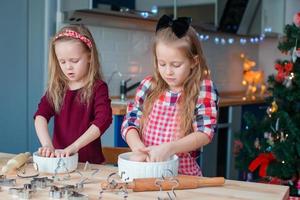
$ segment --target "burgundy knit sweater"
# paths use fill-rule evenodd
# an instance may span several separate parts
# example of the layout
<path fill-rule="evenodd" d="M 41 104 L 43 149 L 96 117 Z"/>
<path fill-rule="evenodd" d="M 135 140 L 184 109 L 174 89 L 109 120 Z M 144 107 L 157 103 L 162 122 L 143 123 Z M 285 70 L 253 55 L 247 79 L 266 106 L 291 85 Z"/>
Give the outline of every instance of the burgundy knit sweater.
<path fill-rule="evenodd" d="M 56 149 L 63 149 L 70 145 L 82 135 L 83 135 L 88 128 L 93 124 L 99 128 L 101 135 L 102 135 L 112 122 L 112 112 L 108 92 L 108 88 L 105 82 L 98 80 L 94 86 L 92 98 L 89 106 L 79 101 L 79 93 L 80 89 L 76 90 L 67 90 L 60 113 L 55 113 L 54 109 L 45 94 L 39 103 L 37 112 L 35 113 L 34 118 L 39 115 L 46 118 L 48 122 L 53 115 L 54 117 L 53 144 Z M 105 160 L 101 150 L 101 143 L 100 137 L 79 150 L 79 161 L 100 164 Z"/>

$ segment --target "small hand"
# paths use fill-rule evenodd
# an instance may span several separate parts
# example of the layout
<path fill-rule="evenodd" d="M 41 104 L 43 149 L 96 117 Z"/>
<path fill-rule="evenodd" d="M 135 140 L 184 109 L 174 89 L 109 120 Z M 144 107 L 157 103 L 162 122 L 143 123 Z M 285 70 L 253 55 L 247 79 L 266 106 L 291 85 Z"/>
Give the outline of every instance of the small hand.
<path fill-rule="evenodd" d="M 55 149 L 52 147 L 46 146 L 42 146 L 44 147 L 40 147 L 38 150 L 38 154 L 43 157 L 54 157 L 55 155 Z"/>
<path fill-rule="evenodd" d="M 66 148 L 62 150 L 55 150 L 55 156 L 58 157 L 67 157 L 72 155 L 78 152 L 78 148 L 73 144 L 70 145 Z"/>
<path fill-rule="evenodd" d="M 136 151 L 132 152 L 132 153 L 129 158 L 129 160 L 133 161 L 142 162 L 146 162 L 148 155 L 149 154 L 139 151 Z"/>
<path fill-rule="evenodd" d="M 147 162 L 161 162 L 166 160 L 172 155 L 171 148 L 171 144 L 169 143 L 165 143 L 155 146 L 149 146 L 139 150 L 141 151 L 148 154 Z"/>

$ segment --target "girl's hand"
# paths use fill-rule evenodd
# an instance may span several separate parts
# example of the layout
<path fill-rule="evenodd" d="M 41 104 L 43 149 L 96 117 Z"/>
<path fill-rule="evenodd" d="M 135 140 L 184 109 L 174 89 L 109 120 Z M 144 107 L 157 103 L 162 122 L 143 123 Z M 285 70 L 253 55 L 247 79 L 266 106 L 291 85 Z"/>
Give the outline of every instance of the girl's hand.
<path fill-rule="evenodd" d="M 136 151 L 132 152 L 132 153 L 129 158 L 129 160 L 133 161 L 142 162 L 146 162 L 147 160 L 148 154 L 140 151 Z"/>
<path fill-rule="evenodd" d="M 78 152 L 78 148 L 74 145 L 72 144 L 70 145 L 66 148 L 62 150 L 55 150 L 55 156 L 58 157 L 67 157 L 72 155 Z"/>
<path fill-rule="evenodd" d="M 54 157 L 55 155 L 55 149 L 53 147 L 45 146 L 44 147 L 40 147 L 38 150 L 38 154 L 43 157 Z"/>
<path fill-rule="evenodd" d="M 164 143 L 157 146 L 152 146 L 146 147 L 139 150 L 141 151 L 148 154 L 147 162 L 161 162 L 166 160 L 171 156 L 173 155 L 171 145 L 171 143 Z"/>

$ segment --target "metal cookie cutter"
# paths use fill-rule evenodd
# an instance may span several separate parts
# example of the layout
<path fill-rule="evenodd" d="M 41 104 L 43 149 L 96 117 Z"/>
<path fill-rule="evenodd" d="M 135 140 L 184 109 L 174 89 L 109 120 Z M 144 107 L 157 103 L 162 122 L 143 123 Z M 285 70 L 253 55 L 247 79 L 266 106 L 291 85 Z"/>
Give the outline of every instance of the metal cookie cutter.
<path fill-rule="evenodd" d="M 162 177 L 158 179 L 156 179 L 155 184 L 156 186 L 160 188 L 158 198 L 156 199 L 161 200 L 165 200 L 163 199 L 172 200 L 177 199 L 175 191 L 175 187 L 176 189 L 179 185 L 179 181 L 175 178 L 174 179 L 174 175 L 172 171 L 168 169 L 166 170 L 173 176 L 166 177 L 162 175 Z M 162 191 L 162 183 L 166 181 L 169 182 L 173 184 L 172 189 L 172 193 L 167 192 L 167 194 L 168 198 L 163 198 L 161 197 L 163 192 Z"/>
<path fill-rule="evenodd" d="M 32 181 L 31 179 L 31 184 L 38 188 L 42 188 L 43 189 L 52 185 L 53 181 L 53 179 L 49 179 L 48 177 L 35 177 L 35 179 L 34 177 Z"/>
<path fill-rule="evenodd" d="M 61 188 L 64 192 L 64 196 L 67 197 L 71 196 L 75 191 L 76 193 L 76 187 L 73 185 L 67 185 Z"/>
<path fill-rule="evenodd" d="M 24 184 L 23 188 L 9 188 L 9 194 L 14 195 L 12 196 L 16 196 L 21 199 L 30 199 L 32 197 L 32 193 L 36 192 L 36 187 L 31 184 Z"/>
<path fill-rule="evenodd" d="M 81 194 L 77 192 L 74 192 L 66 199 L 71 200 L 88 200 L 88 196 Z"/>
<path fill-rule="evenodd" d="M 104 191 L 115 192 L 117 194 L 121 194 L 123 197 L 123 199 L 127 199 L 128 195 L 127 186 L 128 183 L 122 184 L 119 183 L 112 177 L 118 174 L 116 173 L 112 173 L 107 177 L 107 181 L 106 182 L 108 183 L 106 187 L 104 188 L 101 187 L 99 194 L 99 199 L 102 199 L 102 194 L 103 196 Z"/>
<path fill-rule="evenodd" d="M 7 179 L 5 175 L 0 175 L 0 186 L 15 186 L 16 184 L 16 179 Z"/>
<path fill-rule="evenodd" d="M 75 171 L 80 175 L 80 179 L 79 182 L 75 184 L 76 190 L 78 191 L 82 191 L 84 188 L 84 184 L 94 183 L 93 182 L 91 179 L 96 174 L 101 170 L 97 169 L 92 169 L 92 171 L 93 171 L 89 177 L 84 177 L 82 173 L 79 171 Z"/>
<path fill-rule="evenodd" d="M 60 158 L 57 164 L 57 166 L 55 170 L 55 175 L 54 173 L 53 179 L 57 181 L 68 180 L 69 180 L 71 176 L 69 170 L 66 166 L 66 163 L 62 160 L 64 159 Z M 62 170 L 67 172 L 67 175 L 62 178 L 61 179 L 58 175 L 58 173 L 60 169 L 64 169 Z"/>
<path fill-rule="evenodd" d="M 79 190 L 77 185 L 65 185 L 67 186 L 59 187 L 55 186 L 51 186 L 49 193 L 49 197 L 54 198 L 67 198 L 71 196 L 75 193 L 78 193 L 79 195 L 78 190 Z"/>
<path fill-rule="evenodd" d="M 49 197 L 56 199 L 59 199 L 63 197 L 64 193 L 59 187 L 55 186 L 51 186 L 49 193 Z"/>

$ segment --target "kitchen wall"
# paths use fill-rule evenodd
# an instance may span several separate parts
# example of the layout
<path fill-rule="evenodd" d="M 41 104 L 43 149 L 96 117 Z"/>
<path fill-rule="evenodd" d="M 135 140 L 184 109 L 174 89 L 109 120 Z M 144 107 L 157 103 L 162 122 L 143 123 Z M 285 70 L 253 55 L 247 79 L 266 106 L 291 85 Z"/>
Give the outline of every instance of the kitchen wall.
<path fill-rule="evenodd" d="M 129 84 L 133 83 L 152 73 L 153 69 L 152 44 L 153 32 L 141 31 L 135 30 L 104 27 L 88 26 L 91 30 L 100 53 L 104 76 L 108 82 L 110 79 L 109 87 L 111 96 L 119 96 L 119 90 L 120 80 L 130 78 L 131 76 L 132 80 Z M 213 79 L 220 91 L 241 91 L 245 88 L 241 85 L 243 71 L 241 59 L 240 60 L 239 54 L 243 52 L 253 60 L 258 61 L 259 55 L 259 44 L 250 44 L 242 45 L 238 42 L 240 37 L 236 36 L 232 36 L 237 42 L 231 45 L 227 44 L 228 45 L 215 44 L 212 40 L 202 42 L 203 49 L 207 62 L 210 67 Z M 225 34 L 210 33 L 211 38 L 215 37 L 230 37 Z M 118 70 L 122 75 L 116 73 L 112 73 Z M 266 52 L 261 52 L 262 56 Z M 135 94 L 133 90 L 130 94 Z"/>

